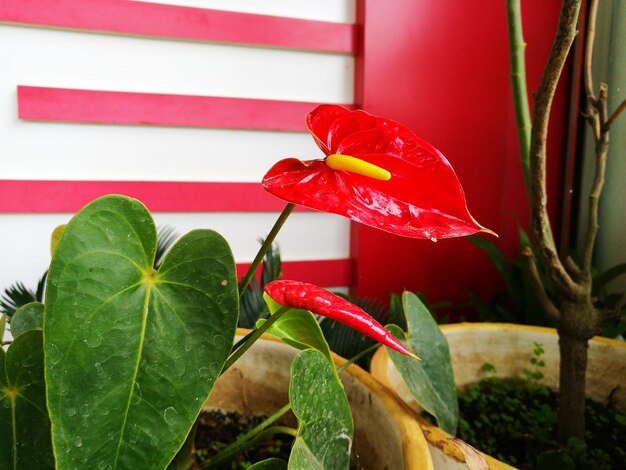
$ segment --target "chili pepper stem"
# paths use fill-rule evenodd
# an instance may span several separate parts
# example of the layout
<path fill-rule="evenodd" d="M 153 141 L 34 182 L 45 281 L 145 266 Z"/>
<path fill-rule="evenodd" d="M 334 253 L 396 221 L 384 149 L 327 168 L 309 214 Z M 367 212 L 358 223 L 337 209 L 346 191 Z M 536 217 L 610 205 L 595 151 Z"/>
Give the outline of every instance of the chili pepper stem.
<path fill-rule="evenodd" d="M 267 237 L 265 239 L 256 256 L 245 275 L 242 279 L 239 285 L 239 299 L 241 300 L 244 292 L 262 261 L 285 222 L 295 207 L 296 204 L 288 203 L 285 207 L 275 223 Z"/>

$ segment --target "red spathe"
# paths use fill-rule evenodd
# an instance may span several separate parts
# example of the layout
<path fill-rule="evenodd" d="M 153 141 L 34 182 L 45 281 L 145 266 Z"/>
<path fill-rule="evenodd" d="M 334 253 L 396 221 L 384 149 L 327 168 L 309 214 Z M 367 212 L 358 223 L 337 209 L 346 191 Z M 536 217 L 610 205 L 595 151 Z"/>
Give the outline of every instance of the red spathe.
<path fill-rule="evenodd" d="M 274 165 L 263 178 L 263 185 L 268 191 L 286 201 L 322 211 L 342 215 L 354 221 L 402 236 L 429 239 L 449 238 L 469 235 L 481 231 L 490 232 L 475 221 L 468 211 L 463 190 L 450 164 L 438 150 L 399 123 L 361 111 L 352 111 L 337 105 L 321 105 L 307 116 L 307 127 L 326 156 L 333 154 L 349 155 L 383 168 L 392 174 L 390 181 L 383 181 L 347 171 L 331 169 L 323 160 L 302 161 L 292 158 L 283 160 Z"/>

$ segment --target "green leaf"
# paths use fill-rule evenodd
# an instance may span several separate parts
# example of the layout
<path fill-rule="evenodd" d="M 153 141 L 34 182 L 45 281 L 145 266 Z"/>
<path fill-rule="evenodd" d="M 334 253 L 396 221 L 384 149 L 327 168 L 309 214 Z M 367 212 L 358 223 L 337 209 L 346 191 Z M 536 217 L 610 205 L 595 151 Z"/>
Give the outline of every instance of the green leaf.
<path fill-rule="evenodd" d="M 317 470 L 348 469 L 349 465 L 353 431 L 353 423 L 348 401 L 334 366 L 329 362 L 321 352 L 310 349 L 302 352 L 294 359 L 291 369 L 291 378 L 289 394 L 292 409 L 299 423 L 297 436 L 294 442 L 289 461 L 289 470 Z"/>
<path fill-rule="evenodd" d="M 455 435 L 458 419 L 458 406 L 457 397 L 447 340 L 438 327 L 431 314 L 418 297 L 406 291 L 403 295 L 403 305 L 408 327 L 408 341 L 404 341 L 404 334 L 401 329 L 394 325 L 388 325 L 389 331 L 406 344 L 422 360 L 419 361 L 386 348 L 390 357 L 403 378 L 416 401 L 427 411 L 436 418 L 439 427 L 450 434 Z"/>
<path fill-rule="evenodd" d="M 249 467 L 248 466 L 248 470 L 287 470 L 287 462 L 281 459 L 277 458 L 270 458 L 256 463 Z"/>
<path fill-rule="evenodd" d="M 238 300 L 235 264 L 229 246 L 219 234 L 209 230 L 195 230 L 182 237 L 167 254 L 158 271 L 153 270 L 157 243 L 155 226 L 147 209 L 138 201 L 122 196 L 105 196 L 86 206 L 68 224 L 51 264 L 46 291 L 46 312 L 44 323 L 46 381 L 54 447 L 59 468 L 165 468 L 183 444 L 231 350 L 238 313 Z"/>
<path fill-rule="evenodd" d="M 19 308 L 14 314 L 11 320 L 11 333 L 14 338 L 27 331 L 35 329 L 41 330 L 43 326 L 44 306 L 41 302 L 31 302 Z"/>
<path fill-rule="evenodd" d="M 315 317 L 312 313 L 306 310 L 290 309 L 269 328 L 267 332 L 294 347 L 301 350 L 312 348 L 322 352 L 328 360 L 332 363 L 331 355 L 329 346 Z M 265 293 L 263 297 L 271 314 L 276 313 L 282 306 L 276 302 Z M 266 320 L 262 319 L 257 322 L 257 327 Z"/>
<path fill-rule="evenodd" d="M 7 323 L 7 319 L 8 317 L 6 312 L 4 312 L 0 317 L 0 347 L 3 343 L 4 339 L 5 330 Z"/>
<path fill-rule="evenodd" d="M 16 338 L 6 352 L 0 346 L 0 469 L 23 470 L 39 469 L 55 469 L 50 434 L 50 423 L 46 407 L 44 375 L 43 341 L 41 331 L 31 330 Z"/>

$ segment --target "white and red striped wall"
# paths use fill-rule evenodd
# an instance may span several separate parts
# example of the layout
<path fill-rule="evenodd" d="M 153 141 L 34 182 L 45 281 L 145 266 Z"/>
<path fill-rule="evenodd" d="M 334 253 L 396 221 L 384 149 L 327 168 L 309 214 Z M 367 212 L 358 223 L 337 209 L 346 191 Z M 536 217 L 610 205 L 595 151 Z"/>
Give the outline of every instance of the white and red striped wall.
<path fill-rule="evenodd" d="M 0 280 L 0 290 L 19 280 L 33 288 L 49 262 L 49 241 L 52 230 L 91 199 L 105 193 L 121 193 L 140 198 L 154 214 L 157 225 L 171 225 L 181 234 L 195 227 L 213 228 L 229 239 L 238 264 L 251 262 L 258 248 L 258 239 L 266 235 L 284 204 L 263 190 L 258 182 L 273 163 L 284 157 L 320 158 L 320 152 L 304 128 L 304 115 L 319 103 L 354 103 L 355 0 L 294 1 L 172 0 L 154 3 L 119 0 L 3 0 L 0 4 Z M 285 275 L 333 287 L 349 286 L 351 271 L 349 256 L 349 221 L 336 216 L 308 211 L 294 212 L 277 240 L 283 256 Z"/>

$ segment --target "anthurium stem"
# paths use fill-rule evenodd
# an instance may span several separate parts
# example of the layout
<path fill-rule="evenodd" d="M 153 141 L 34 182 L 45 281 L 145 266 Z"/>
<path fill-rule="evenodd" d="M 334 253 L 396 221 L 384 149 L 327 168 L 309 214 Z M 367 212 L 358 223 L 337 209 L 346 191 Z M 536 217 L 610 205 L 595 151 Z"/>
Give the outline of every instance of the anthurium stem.
<path fill-rule="evenodd" d="M 239 285 L 239 299 L 241 299 L 244 292 L 262 261 L 285 222 L 295 207 L 296 204 L 288 203 L 276 221 L 270 232 L 264 241 L 256 256 L 245 275 L 242 279 Z"/>
<path fill-rule="evenodd" d="M 237 441 L 232 445 L 223 450 L 206 465 L 196 467 L 199 469 L 217 469 L 222 467 L 226 463 L 232 460 L 233 458 L 271 436 L 278 434 L 283 434 L 290 435 L 294 437 L 297 435 L 297 430 L 293 428 L 284 426 L 273 426 L 257 434 L 256 436 L 249 440 L 243 441 Z"/>
<path fill-rule="evenodd" d="M 530 164 L 529 155 L 530 147 L 531 125 L 527 91 L 525 63 L 525 44 L 523 36 L 521 16 L 520 0 L 507 0 L 506 3 L 509 43 L 510 55 L 510 67 L 511 79 L 514 101 L 514 106 L 520 150 L 521 161 L 527 194 L 530 192 Z"/>
<path fill-rule="evenodd" d="M 246 336 L 244 343 L 229 356 L 220 375 L 224 374 L 229 368 L 233 364 L 258 340 L 263 333 L 269 329 L 271 325 L 290 309 L 290 307 L 282 307 L 277 312 L 272 315 L 259 327 Z"/>

